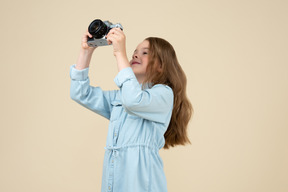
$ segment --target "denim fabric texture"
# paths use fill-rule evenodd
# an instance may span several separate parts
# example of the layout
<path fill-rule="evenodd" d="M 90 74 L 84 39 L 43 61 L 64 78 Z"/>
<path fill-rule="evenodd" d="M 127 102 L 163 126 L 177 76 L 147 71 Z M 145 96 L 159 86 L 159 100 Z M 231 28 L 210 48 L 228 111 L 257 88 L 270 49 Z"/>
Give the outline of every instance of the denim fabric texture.
<path fill-rule="evenodd" d="M 119 88 L 118 90 L 105 91 L 98 87 L 91 86 L 88 74 L 89 68 L 81 70 L 75 69 L 75 65 L 70 65 L 70 71 L 71 84 L 70 91 L 70 95 L 73 100 L 92 111 L 110 120 L 104 156 L 101 192 L 167 192 L 167 184 L 162 161 L 158 151 L 165 145 L 164 134 L 170 122 L 173 106 L 173 91 L 169 86 L 160 84 L 155 85 L 151 88 L 147 86 L 143 89 L 141 84 L 137 80 L 131 67 L 122 69 L 113 80 Z"/>

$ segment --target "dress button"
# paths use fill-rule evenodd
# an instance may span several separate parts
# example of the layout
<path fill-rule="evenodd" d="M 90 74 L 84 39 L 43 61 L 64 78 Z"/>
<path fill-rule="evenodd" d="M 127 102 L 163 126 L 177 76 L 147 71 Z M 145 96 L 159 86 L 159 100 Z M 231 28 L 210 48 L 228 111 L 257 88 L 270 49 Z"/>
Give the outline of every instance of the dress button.
<path fill-rule="evenodd" d="M 112 160 L 112 163 L 114 163 L 114 160 Z"/>
<path fill-rule="evenodd" d="M 111 187 L 109 185 L 108 190 L 111 190 Z"/>
<path fill-rule="evenodd" d="M 114 135 L 116 138 L 117 134 L 117 133 L 115 133 Z"/>

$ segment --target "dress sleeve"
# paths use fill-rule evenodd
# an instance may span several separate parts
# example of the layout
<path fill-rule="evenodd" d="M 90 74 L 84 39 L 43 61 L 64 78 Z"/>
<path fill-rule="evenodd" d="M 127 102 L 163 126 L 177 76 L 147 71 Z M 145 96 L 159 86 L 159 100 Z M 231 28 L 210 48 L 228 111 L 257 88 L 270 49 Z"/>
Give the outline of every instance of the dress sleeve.
<path fill-rule="evenodd" d="M 172 113 L 173 105 L 173 91 L 169 86 L 161 84 L 154 85 L 152 88 L 142 90 L 141 86 L 138 82 L 134 73 L 131 67 L 129 67 L 121 70 L 117 75 L 114 80 L 116 84 L 120 89 L 120 92 L 122 104 L 126 111 L 130 114 L 142 117 L 142 118 L 161 123 L 165 123 L 169 122 Z"/>
<path fill-rule="evenodd" d="M 111 110 L 111 101 L 115 96 L 116 92 L 114 91 L 103 91 L 100 87 L 96 87 L 90 86 L 90 80 L 88 76 L 89 67 L 81 70 L 77 70 L 73 64 L 71 67 L 70 65 L 70 76 L 71 80 L 70 93 L 71 100 L 72 99 L 81 105 L 106 118 L 110 120 Z"/>

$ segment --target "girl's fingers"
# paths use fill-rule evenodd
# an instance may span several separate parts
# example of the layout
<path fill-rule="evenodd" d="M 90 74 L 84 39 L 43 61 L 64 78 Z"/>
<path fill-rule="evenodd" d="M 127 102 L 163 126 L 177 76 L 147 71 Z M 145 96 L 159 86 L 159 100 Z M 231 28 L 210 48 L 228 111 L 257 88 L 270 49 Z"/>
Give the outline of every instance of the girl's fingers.
<path fill-rule="evenodd" d="M 112 33 L 114 32 L 111 33 L 107 35 L 107 39 L 113 37 L 113 40 L 122 41 L 120 40 L 125 40 L 125 35 L 123 35 L 119 33 L 115 32 L 117 33 Z"/>
<path fill-rule="evenodd" d="M 111 34 L 115 34 L 120 35 L 124 34 L 122 30 L 119 28 L 112 28 L 107 35 Z"/>
<path fill-rule="evenodd" d="M 117 28 L 114 28 L 110 30 L 106 37 L 106 39 L 109 45 L 113 44 L 114 54 L 114 56 L 116 52 L 126 51 L 125 50 L 125 36 L 121 29 Z"/>
<path fill-rule="evenodd" d="M 92 38 L 92 35 L 88 32 L 87 31 L 86 36 L 87 36 L 91 38 Z"/>
<path fill-rule="evenodd" d="M 84 37 L 88 37 L 92 38 L 93 37 L 89 32 L 87 28 L 84 34 Z"/>
<path fill-rule="evenodd" d="M 115 41 L 116 41 L 115 37 L 114 37 L 110 35 L 108 36 L 107 34 L 107 40 L 108 44 L 110 44 L 114 42 Z"/>
<path fill-rule="evenodd" d="M 87 49 L 91 49 L 91 50 L 96 48 L 94 47 L 89 47 L 88 42 L 87 44 L 88 38 L 92 38 L 93 37 L 88 31 L 88 30 L 87 28 L 83 35 L 81 43 L 82 48 Z"/>

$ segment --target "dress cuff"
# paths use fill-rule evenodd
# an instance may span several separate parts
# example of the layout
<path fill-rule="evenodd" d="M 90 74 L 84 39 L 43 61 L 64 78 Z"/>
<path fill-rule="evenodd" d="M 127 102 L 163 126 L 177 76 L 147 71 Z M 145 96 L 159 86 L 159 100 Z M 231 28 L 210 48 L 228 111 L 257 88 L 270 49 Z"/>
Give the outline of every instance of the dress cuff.
<path fill-rule="evenodd" d="M 114 81 L 119 88 L 121 88 L 124 82 L 125 82 L 131 79 L 136 79 L 135 75 L 131 67 L 127 67 L 127 68 L 122 69 L 117 75 L 114 79 Z"/>
<path fill-rule="evenodd" d="M 82 80 L 86 80 L 88 77 L 89 67 L 81 70 L 79 70 L 75 68 L 76 64 L 72 65 L 70 67 L 70 78 L 73 80 L 77 80 L 81 81 Z"/>

